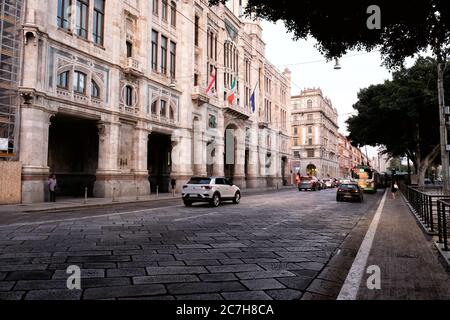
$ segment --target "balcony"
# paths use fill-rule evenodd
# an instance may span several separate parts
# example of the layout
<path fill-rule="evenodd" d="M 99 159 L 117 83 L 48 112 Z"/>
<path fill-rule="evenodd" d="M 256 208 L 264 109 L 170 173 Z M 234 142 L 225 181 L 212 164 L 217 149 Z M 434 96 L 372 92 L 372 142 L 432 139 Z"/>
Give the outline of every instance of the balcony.
<path fill-rule="evenodd" d="M 269 128 L 269 122 L 266 120 L 260 120 L 258 123 L 259 128 L 262 129 Z"/>
<path fill-rule="evenodd" d="M 210 100 L 208 95 L 206 93 L 206 89 L 202 87 L 198 86 L 195 86 L 192 95 L 192 100 L 197 103 L 197 104 L 199 107 L 206 103 L 209 103 Z"/>
<path fill-rule="evenodd" d="M 140 62 L 136 59 L 129 57 L 128 59 L 127 57 L 126 65 L 124 69 L 124 72 L 135 76 L 139 76 L 143 74 L 142 69 L 141 71 L 141 66 Z"/>
<path fill-rule="evenodd" d="M 243 120 L 248 120 L 250 117 L 250 112 L 246 110 L 241 107 L 237 106 L 230 106 L 227 102 L 224 108 L 225 113 L 226 113 L 230 115 L 235 118 L 237 118 Z"/>
<path fill-rule="evenodd" d="M 294 120 L 292 121 L 292 125 L 310 125 L 321 124 L 324 122 L 320 119 L 302 119 L 298 120 Z"/>

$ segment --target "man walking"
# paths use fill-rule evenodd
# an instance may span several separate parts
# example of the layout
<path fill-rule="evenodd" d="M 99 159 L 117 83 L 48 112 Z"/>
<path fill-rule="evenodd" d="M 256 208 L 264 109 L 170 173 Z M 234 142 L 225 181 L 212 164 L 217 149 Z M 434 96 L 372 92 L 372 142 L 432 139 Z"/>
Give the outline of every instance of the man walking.
<path fill-rule="evenodd" d="M 57 182 L 56 177 L 54 174 L 50 176 L 47 183 L 48 183 L 48 185 L 50 196 L 50 202 L 56 202 L 56 192 Z"/>

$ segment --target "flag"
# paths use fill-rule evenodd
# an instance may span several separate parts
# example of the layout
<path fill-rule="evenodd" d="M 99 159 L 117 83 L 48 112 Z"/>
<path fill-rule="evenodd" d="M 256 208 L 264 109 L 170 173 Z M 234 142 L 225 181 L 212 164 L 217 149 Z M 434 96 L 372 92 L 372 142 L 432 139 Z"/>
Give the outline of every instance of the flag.
<path fill-rule="evenodd" d="M 235 99 L 235 95 L 236 91 L 237 83 L 236 79 L 234 79 L 231 87 L 231 91 L 227 99 L 230 105 L 233 105 Z"/>
<path fill-rule="evenodd" d="M 255 114 L 256 108 L 256 90 L 258 86 L 258 82 L 257 85 L 256 85 L 254 90 L 253 91 L 252 95 L 250 97 L 250 106 L 253 114 L 254 112 Z"/>
<path fill-rule="evenodd" d="M 216 74 L 215 70 L 213 70 L 210 77 L 210 81 L 206 90 L 206 95 L 207 95 L 211 92 L 215 85 L 216 81 Z"/>

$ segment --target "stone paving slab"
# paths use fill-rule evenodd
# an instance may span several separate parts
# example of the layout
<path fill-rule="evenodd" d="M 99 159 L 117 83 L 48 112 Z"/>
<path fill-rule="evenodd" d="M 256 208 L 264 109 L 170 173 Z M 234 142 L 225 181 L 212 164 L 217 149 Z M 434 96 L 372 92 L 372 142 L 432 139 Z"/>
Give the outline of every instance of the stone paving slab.
<path fill-rule="evenodd" d="M 367 300 L 392 300 L 402 299 L 423 300 L 450 299 L 450 268 L 441 261 L 433 242 L 433 238 L 423 233 L 417 222 L 401 197 L 394 199 L 387 199 L 374 240 L 372 248 L 367 265 L 378 265 L 381 270 L 381 290 L 368 290 L 366 283 L 368 275 L 364 275 L 358 294 L 358 299 Z"/>
<path fill-rule="evenodd" d="M 286 300 L 319 295 L 308 291 L 308 287 L 316 280 L 335 280 L 327 267 L 331 260 L 336 264 L 354 259 L 352 255 L 331 256 L 342 246 L 359 221 L 376 208 L 380 195 L 369 196 L 364 204 L 335 203 L 335 189 L 319 193 L 302 194 L 300 199 L 298 192 L 280 192 L 275 199 L 264 194 L 245 197 L 240 205 L 225 205 L 213 210 L 219 213 L 211 215 L 211 208 L 203 205 L 185 208 L 173 203 L 160 201 L 161 209 L 154 203 L 146 210 L 141 203 L 134 208 L 117 206 L 110 215 L 98 217 L 91 214 L 106 214 L 109 209 L 96 209 L 94 213 L 87 211 L 60 212 L 62 218 L 52 222 L 39 222 L 38 218 L 30 217 L 30 224 L 0 226 L 0 282 L 4 291 L 0 291 L 0 299 L 51 299 L 64 289 L 67 267 L 75 264 L 82 268 L 81 294 L 65 293 L 60 296 L 70 299 L 181 299 Z M 332 270 L 346 270 L 342 265 L 334 265 Z M 360 245 L 354 240 L 353 246 Z M 26 238 L 36 240 L 17 240 Z"/>

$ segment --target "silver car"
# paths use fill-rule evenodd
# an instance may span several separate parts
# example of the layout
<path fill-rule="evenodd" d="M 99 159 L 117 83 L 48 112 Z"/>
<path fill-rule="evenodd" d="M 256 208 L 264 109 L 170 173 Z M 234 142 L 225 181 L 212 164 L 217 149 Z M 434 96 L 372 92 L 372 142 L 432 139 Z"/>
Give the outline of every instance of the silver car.
<path fill-rule="evenodd" d="M 194 203 L 202 202 L 211 204 L 212 206 L 217 207 L 224 201 L 232 201 L 236 204 L 239 204 L 241 200 L 241 192 L 239 188 L 233 184 L 227 179 L 223 177 L 193 177 L 187 184 L 183 186 L 182 197 L 184 204 L 189 207 Z"/>

